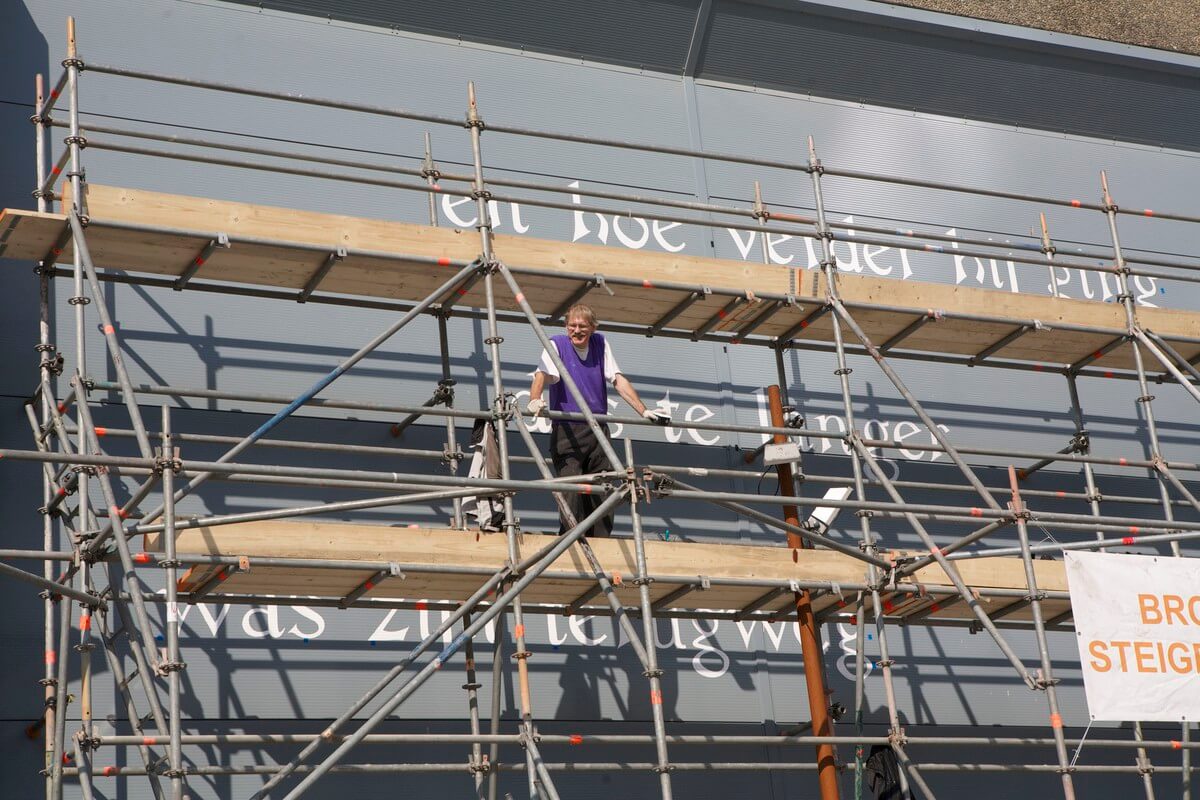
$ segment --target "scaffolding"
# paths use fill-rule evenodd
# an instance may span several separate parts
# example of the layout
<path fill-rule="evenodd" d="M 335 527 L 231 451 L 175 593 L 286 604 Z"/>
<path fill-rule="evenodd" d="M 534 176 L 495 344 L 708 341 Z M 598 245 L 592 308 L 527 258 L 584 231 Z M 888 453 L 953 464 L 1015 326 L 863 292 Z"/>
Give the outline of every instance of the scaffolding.
<path fill-rule="evenodd" d="M 44 589 L 45 795 L 58 800 L 68 779 L 90 800 L 94 784 L 119 775 L 145 775 L 156 798 L 183 798 L 190 776 L 263 774 L 256 797 L 296 798 L 329 773 L 438 772 L 494 800 L 501 771 L 522 774 L 530 797 L 557 799 L 555 773 L 617 770 L 645 773 L 670 800 L 673 773 L 691 770 L 814 770 L 823 800 L 839 797 L 839 773 L 852 770 L 861 797 L 864 747 L 882 745 L 896 754 L 906 790 L 934 799 L 938 771 L 1057 773 L 1066 799 L 1075 797 L 1073 775 L 1089 771 L 1137 775 L 1152 798 L 1152 774 L 1180 774 L 1182 797 L 1190 797 L 1190 730 L 1173 742 L 1148 741 L 1135 723 L 1133 739 L 1089 739 L 1088 747 L 1133 750 L 1130 765 L 1076 765 L 1064 732 L 1046 633 L 1072 629 L 1061 564 L 1037 556 L 1131 544 L 1164 545 L 1181 558 L 1180 543 L 1200 536 L 1200 523 L 1177 517 L 1200 511 L 1200 501 L 1179 476 L 1200 466 L 1166 459 L 1156 427 L 1150 382 L 1177 383 L 1200 402 L 1194 313 L 1140 308 L 1129 287 L 1133 275 L 1196 282 L 1200 264 L 1124 253 L 1117 228 L 1123 214 L 1197 224 L 1198 216 L 1118 207 L 1102 172 L 1099 204 L 826 167 L 809 138 L 807 160 L 793 163 L 485 123 L 469 86 L 466 120 L 86 63 L 77 54 L 72 20 L 63 72 L 47 95 L 40 75 L 36 83 L 37 212 L 4 211 L 0 254 L 37 260 L 41 303 L 38 383 L 26 405 L 35 450 L 0 450 L 0 457 L 42 466 L 43 549 L 5 549 L 0 557 L 41 561 L 40 575 L 0 561 L 0 573 Z M 676 428 L 764 435 L 780 442 L 823 437 L 846 445 L 852 479 L 807 474 L 803 481 L 852 488 L 845 500 L 801 498 L 790 466 L 777 467 L 778 496 L 706 490 L 688 483 L 686 466 L 639 464 L 629 439 L 619 453 L 602 429 L 605 424 L 646 425 L 645 420 L 592 413 L 544 330 L 585 297 L 621 332 L 768 347 L 776 354 L 770 425 L 674 422 Z M 301 576 L 322 595 L 306 602 L 333 607 L 412 608 L 419 602 L 451 613 L 364 695 L 318 733 L 185 734 L 178 605 L 216 596 L 229 603 L 273 603 L 291 594 Z M 832 177 L 1036 203 L 1104 215 L 1112 248 L 1059 257 L 1046 228 L 1027 256 L 1002 254 L 1031 268 L 1106 271 L 1119 285 L 1118 305 L 1022 296 L 1019 308 L 981 312 L 964 292 L 955 306 L 927 307 L 911 298 L 937 296 L 938 287 L 917 286 L 908 302 L 888 304 L 838 269 L 831 245 L 852 235 L 827 219 L 822 185 Z M 394 322 L 296 398 L 133 384 L 101 288 L 110 282 L 173 290 L 377 308 L 396 313 Z M 375 167 L 378 179 L 313 168 L 367 165 L 304 155 L 304 165 L 284 167 L 122 143 L 130 138 L 294 159 L 296 154 L 80 123 L 79 78 L 87 72 L 467 129 L 474 172 L 458 176 L 438 169 L 427 137 L 423 168 Z M 165 224 L 133 202 L 131 218 L 121 219 L 111 189 L 87 186 L 82 160 L 85 148 L 416 191 L 430 198 L 430 226 L 396 226 L 413 249 L 325 246 L 296 238 Z M 665 718 L 654 620 L 672 618 L 795 620 L 801 633 L 812 734 L 769 736 L 671 734 Z M 586 735 L 590 744 L 650 747 L 648 761 L 548 761 L 543 752 L 582 738 L 540 733 L 530 690 L 524 617 L 574 611 L 614 616 L 644 669 L 652 722 L 649 733 Z M 816 205 L 813 217 L 771 211 L 757 190 L 748 208 L 486 178 L 481 145 L 485 132 L 788 170 L 809 176 Z M 489 200 L 621 215 L 623 209 L 546 200 L 544 194 L 566 192 L 667 210 L 639 215 L 653 220 L 810 236 L 819 242 L 820 266 L 811 273 L 765 265 L 723 277 L 727 262 L 630 253 L 602 270 L 583 245 L 561 245 L 558 267 L 522 260 L 537 249 L 493 234 Z M 1050 735 L 1042 738 L 917 736 L 900 724 L 888 630 L 898 624 L 962 626 L 986 633 L 1027 690 L 1044 694 Z M 1065 376 L 1076 428 L 1068 446 L 1055 453 L 955 446 L 891 365 L 896 358 Z M 297 467 L 237 460 L 252 445 L 267 452 L 296 445 L 268 434 L 305 405 L 403 414 L 395 434 L 422 417 L 445 420 L 445 450 L 385 452 L 446 463 L 450 475 Z M 525 322 L 545 346 L 583 415 L 549 414 L 591 427 L 613 469 L 566 480 L 553 477 L 502 378 L 501 322 Z M 715 504 L 786 535 L 786 547 L 736 546 L 729 575 L 661 570 L 669 549 L 719 546 L 647 542 L 640 509 L 658 496 Z M 442 378 L 426 405 L 396 407 L 316 397 L 421 314 L 439 322 Z M 356 555 L 346 534 L 347 556 L 305 555 L 283 520 L 364 508 L 447 501 L 455 503 L 450 530 L 385 531 L 405 561 Z M 1076 379 L 1097 376 L 1136 381 L 1150 459 L 1093 456 Z M 368 489 L 369 499 L 181 519 L 176 504 L 208 480 Z M 455 734 L 380 734 L 373 731 L 460 652 L 465 662 L 469 731 Z M 850 356 L 871 357 L 934 439 L 931 445 L 871 437 L 855 420 Z M 242 438 L 176 431 L 166 404 L 156 431 L 149 429 L 140 400 L 158 396 L 253 400 L 283 407 Z M 844 434 L 798 428 L 789 414 L 785 353 L 794 349 L 832 357 L 846 423 Z M 451 316 L 484 320 L 492 383 L 490 408 L 456 407 L 446 339 Z M 836 620 L 853 622 L 857 639 L 853 735 L 836 735 L 825 693 L 818 626 Z M 596 510 L 558 537 L 523 537 L 515 506 L 530 493 L 549 493 L 569 516 L 565 495 L 584 492 L 603 498 Z M 455 421 L 493 421 L 502 465 L 499 479 L 460 477 Z M 358 744 L 415 742 L 458 744 L 470 751 L 466 763 L 342 763 Z M 946 455 L 963 484 L 895 481 L 880 463 L 881 450 L 922 449 Z M 130 735 L 100 735 L 91 719 L 91 662 L 102 651 L 126 710 Z M 184 763 L 183 746 L 300 746 L 286 763 L 253 767 Z M 675 747 L 740 745 L 813 748 L 812 761 L 737 762 L 673 759 Z M 909 751 L 946 746 L 1054 749 L 1053 763 L 961 763 L 918 759 Z M 870 625 L 876 641 L 890 727 L 886 737 L 864 735 L 864 640 Z M 51 340 L 50 282 L 71 280 L 75 371 L 59 394 L 64 358 Z M 450 193 L 475 201 L 478 245 L 459 235 L 454 256 L 436 230 L 435 195 Z M 461 501 L 483 495 L 503 498 L 503 534 L 474 549 Z M 860 542 L 850 547 L 801 522 L 800 507 L 846 508 L 857 516 Z M 854 242 L 940 252 L 948 236 L 854 224 Z M 347 300 L 346 277 L 373 264 L 426 280 Z M 515 732 L 500 724 L 501 643 L 511 635 L 521 713 Z M 1023 489 L 1020 481 L 1055 463 L 1080 466 L 1085 491 L 1067 494 Z M 498 631 L 491 670 L 491 717 L 481 715 L 473 638 L 494 621 Z M 1153 477 L 1156 497 L 1101 496 L 1096 466 Z M 619 506 L 631 516 L 632 551 L 585 537 L 593 524 Z M 97 390 L 118 394 L 131 422 L 128 429 L 100 428 L 93 419 L 88 396 Z M 97 315 L 115 382 L 98 379 L 85 361 L 89 304 Z M 920 552 L 891 552 L 880 542 L 876 518 L 898 519 L 923 543 Z M 1008 486 L 988 488 L 965 457 L 974 455 L 1029 461 L 1008 467 Z M 306 269 L 274 281 L 244 271 L 267 252 Z M 68 731 L 68 659 L 73 636 L 79 659 L 79 728 Z M 1034 635 L 1040 662 L 1029 667 L 1005 638 L 1013 631 Z M 214 462 L 182 458 L 188 441 L 229 446 Z M 1086 504 L 1086 513 L 1047 512 L 1028 505 L 1047 496 Z M 904 493 L 931 488 L 965 500 L 940 504 L 910 504 Z M 959 254 L 999 257 L 996 242 L 958 237 Z M 109 748 L 136 750 L 141 768 L 103 766 Z M 166 603 L 165 648 L 154 642 L 148 607 Z M 239 537 L 273 524 L 272 546 L 254 551 Z M 305 442 L 312 452 L 366 453 L 384 448 Z M 1030 544 L 1030 524 L 1064 533 L 1065 542 Z M 147 592 L 137 571 L 161 570 L 166 594 Z M 1145 517 L 1113 516 L 1103 503 L 1148 505 Z M 134 439 L 137 456 L 113 455 L 104 437 Z M 999 530 L 1016 530 L 1017 548 L 981 546 Z M 66 127 L 65 149 L 51 168 L 50 130 Z M 616 286 L 638 306 L 623 317 L 606 287 Z M 930 523 L 967 527 L 950 543 L 930 532 Z M 431 557 L 434 540 L 460 554 L 444 564 Z M 539 479 L 513 479 L 514 463 L 533 464 Z M 117 478 L 137 482 L 129 500 L 118 501 Z M 762 557 L 763 571 L 738 575 L 738 564 Z M 493 187 L 533 190 L 536 196 L 499 196 Z M 236 285 L 219 273 L 221 263 L 235 264 Z M 51 116 L 65 94 L 67 121 Z M 529 454 L 510 452 L 513 431 Z M 990 612 L 981 599 L 1004 601 Z"/>

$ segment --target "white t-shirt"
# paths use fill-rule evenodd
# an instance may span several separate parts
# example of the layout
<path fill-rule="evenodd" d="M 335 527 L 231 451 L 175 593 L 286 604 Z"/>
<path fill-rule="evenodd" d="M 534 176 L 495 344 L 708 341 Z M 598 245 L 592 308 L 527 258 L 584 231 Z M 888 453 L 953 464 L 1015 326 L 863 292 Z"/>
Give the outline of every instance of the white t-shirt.
<path fill-rule="evenodd" d="M 611 341 L 605 340 L 604 377 L 607 382 L 613 383 L 620 371 L 615 358 Z M 548 352 L 543 351 L 538 370 L 546 374 L 548 383 L 552 384 L 557 383 L 560 379 L 559 371 L 552 361 Z M 574 348 L 580 360 L 587 359 L 590 347 L 585 347 L 581 352 L 578 348 Z"/>

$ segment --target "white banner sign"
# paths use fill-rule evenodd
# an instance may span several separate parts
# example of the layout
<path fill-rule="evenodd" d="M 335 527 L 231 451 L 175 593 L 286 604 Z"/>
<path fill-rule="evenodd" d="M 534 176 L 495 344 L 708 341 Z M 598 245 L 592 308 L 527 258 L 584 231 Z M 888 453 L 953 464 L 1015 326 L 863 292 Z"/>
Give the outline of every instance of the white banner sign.
<path fill-rule="evenodd" d="M 1065 563 L 1088 705 L 1092 719 L 1114 721 L 1200 721 L 1200 559 L 1066 552 Z"/>

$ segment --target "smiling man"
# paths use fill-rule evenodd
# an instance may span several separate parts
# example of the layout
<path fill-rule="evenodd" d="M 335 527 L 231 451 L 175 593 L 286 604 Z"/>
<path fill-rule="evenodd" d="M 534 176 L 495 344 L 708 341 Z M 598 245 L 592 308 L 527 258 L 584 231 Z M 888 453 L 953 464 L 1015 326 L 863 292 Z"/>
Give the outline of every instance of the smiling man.
<path fill-rule="evenodd" d="M 568 309 L 566 317 L 567 334 L 551 336 L 551 343 L 579 389 L 590 410 L 596 414 L 608 414 L 608 384 L 612 385 L 620 396 L 643 418 L 660 425 L 670 425 L 670 416 L 660 411 L 647 409 L 630 381 L 621 373 L 611 346 L 602 334 L 596 332 L 598 325 L 594 312 L 587 305 L 577 304 Z M 613 469 L 591 428 L 585 422 L 555 419 L 552 423 L 550 453 L 557 476 L 571 476 L 605 471 Z M 535 416 L 544 415 L 547 410 L 577 414 L 583 413 L 567 390 L 549 353 L 543 352 L 539 366 L 533 377 L 528 412 Z M 571 494 L 568 503 L 577 520 L 585 518 L 599 503 L 601 499 L 589 495 Z M 609 537 L 612 531 L 612 516 L 608 515 L 596 524 L 588 536 Z M 541 398 L 547 383 L 550 387 L 549 405 Z M 569 528 L 566 518 L 560 518 L 560 534 Z M 607 437 L 607 424 L 602 426 Z"/>

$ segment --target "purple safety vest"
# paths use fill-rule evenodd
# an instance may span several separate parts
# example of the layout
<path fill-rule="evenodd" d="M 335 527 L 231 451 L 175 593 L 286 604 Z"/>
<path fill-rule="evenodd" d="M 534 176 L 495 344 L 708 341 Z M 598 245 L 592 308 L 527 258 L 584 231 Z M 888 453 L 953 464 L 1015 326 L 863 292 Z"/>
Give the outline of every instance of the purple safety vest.
<path fill-rule="evenodd" d="M 593 332 L 589 342 L 587 359 L 581 359 L 567 335 L 556 335 L 551 338 L 564 365 L 579 388 L 591 411 L 597 414 L 605 414 L 609 411 L 607 401 L 607 384 L 604 373 L 604 363 L 606 351 L 606 343 L 603 335 Z M 549 404 L 550 410 L 578 414 L 581 410 L 567 391 L 564 380 L 560 380 L 550 385 Z"/>

